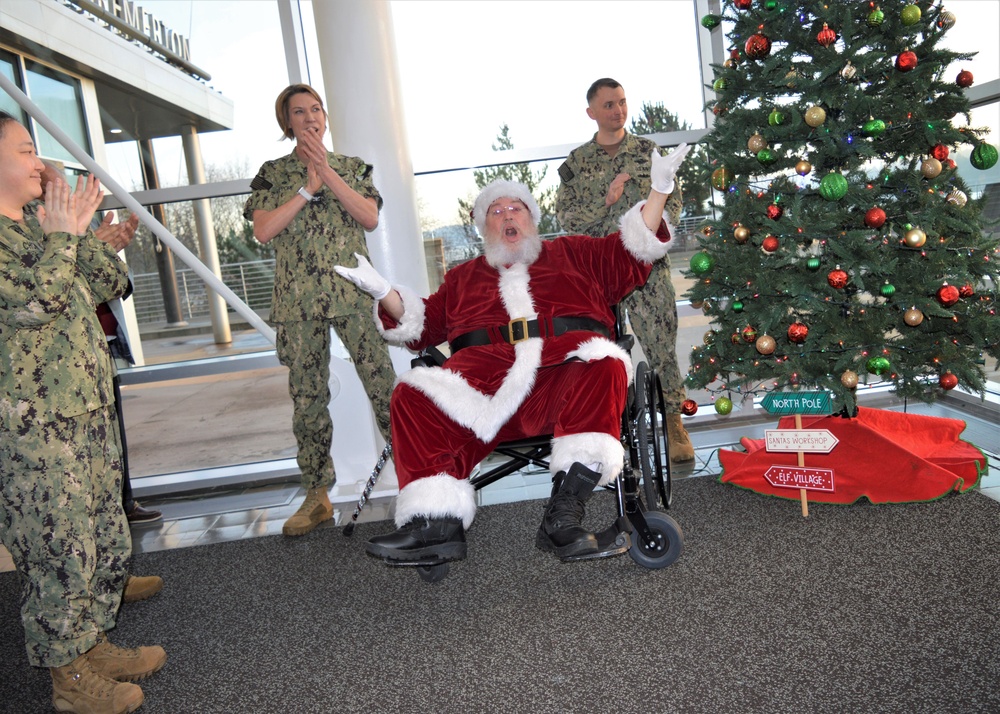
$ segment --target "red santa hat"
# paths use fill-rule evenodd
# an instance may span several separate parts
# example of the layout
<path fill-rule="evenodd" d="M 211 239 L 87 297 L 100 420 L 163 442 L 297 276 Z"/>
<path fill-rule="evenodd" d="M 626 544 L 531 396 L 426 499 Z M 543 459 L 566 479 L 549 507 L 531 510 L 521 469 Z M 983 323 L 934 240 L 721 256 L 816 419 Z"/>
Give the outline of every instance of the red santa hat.
<path fill-rule="evenodd" d="M 530 211 L 535 227 L 540 223 L 540 210 L 538 205 L 527 186 L 519 182 L 496 180 L 485 186 L 474 203 L 473 214 L 473 219 L 481 235 L 484 231 L 488 208 L 497 200 L 503 198 L 515 199 L 523 203 Z"/>

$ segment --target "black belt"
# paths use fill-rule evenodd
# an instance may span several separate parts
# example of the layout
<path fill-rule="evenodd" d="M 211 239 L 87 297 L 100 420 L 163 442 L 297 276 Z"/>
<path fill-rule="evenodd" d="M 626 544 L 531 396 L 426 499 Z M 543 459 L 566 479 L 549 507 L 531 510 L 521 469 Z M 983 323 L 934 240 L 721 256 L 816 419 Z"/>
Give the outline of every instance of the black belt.
<path fill-rule="evenodd" d="M 471 331 L 457 337 L 449 343 L 452 354 L 467 347 L 502 343 L 515 344 L 533 337 L 546 337 L 557 336 L 572 331 L 586 331 L 599 333 L 607 338 L 611 337 L 609 330 L 603 323 L 589 317 L 555 317 L 534 319 L 519 318 L 511 321 L 505 325 Z"/>

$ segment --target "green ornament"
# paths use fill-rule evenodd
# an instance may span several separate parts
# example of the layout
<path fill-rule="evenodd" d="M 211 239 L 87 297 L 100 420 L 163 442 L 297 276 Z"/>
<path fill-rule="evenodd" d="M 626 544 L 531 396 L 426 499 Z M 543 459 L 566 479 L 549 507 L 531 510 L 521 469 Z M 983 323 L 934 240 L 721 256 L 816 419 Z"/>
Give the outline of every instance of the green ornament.
<path fill-rule="evenodd" d="M 715 260 L 713 256 L 703 251 L 692 256 L 689 263 L 690 268 L 693 273 L 697 275 L 703 275 L 709 272 L 714 268 Z"/>
<path fill-rule="evenodd" d="M 713 91 L 720 92 L 726 89 L 727 85 L 727 81 L 723 78 L 717 78 L 713 83 Z"/>
<path fill-rule="evenodd" d="M 878 7 L 868 15 L 867 20 L 868 25 L 872 27 L 877 27 L 882 25 L 884 21 L 884 14 Z"/>
<path fill-rule="evenodd" d="M 776 159 L 772 150 L 768 148 L 766 148 L 759 151 L 756 156 L 759 162 L 763 165 L 768 165 L 773 163 Z"/>
<path fill-rule="evenodd" d="M 990 144 L 982 143 L 973 150 L 970 157 L 971 162 L 974 167 L 981 170 L 988 170 L 997 164 L 998 158 L 998 149 Z"/>
<path fill-rule="evenodd" d="M 900 13 L 900 18 L 904 26 L 910 26 L 919 22 L 922 14 L 920 8 L 914 4 L 904 6 Z"/>
<path fill-rule="evenodd" d="M 784 123 L 786 119 L 785 115 L 777 109 L 775 109 L 770 112 L 768 119 L 769 125 L 774 126 L 778 126 Z"/>
<path fill-rule="evenodd" d="M 882 375 L 889 372 L 891 368 L 889 360 L 887 358 L 880 356 L 868 358 L 866 364 L 866 368 L 869 373 L 881 376 Z"/>
<path fill-rule="evenodd" d="M 722 20 L 721 16 L 714 14 L 707 14 L 701 18 L 700 23 L 705 29 L 713 30 L 721 24 Z"/>
<path fill-rule="evenodd" d="M 894 295 L 895 291 L 895 287 L 891 284 L 887 282 L 881 287 L 880 292 L 882 296 L 886 298 L 890 298 Z"/>
<path fill-rule="evenodd" d="M 733 410 L 733 405 L 732 400 L 727 397 L 719 397 L 715 402 L 714 408 L 719 415 L 728 415 Z"/>
<path fill-rule="evenodd" d="M 832 172 L 822 178 L 819 189 L 821 196 L 828 201 L 837 201 L 841 199 L 846 195 L 848 187 L 848 183 L 845 177 L 838 173 Z"/>
<path fill-rule="evenodd" d="M 821 260 L 816 257 L 812 257 L 807 260 L 807 268 L 810 270 L 815 271 L 819 269 L 821 265 Z"/>
<path fill-rule="evenodd" d="M 765 5 L 765 9 L 769 11 L 773 11 L 779 7 L 779 3 L 775 0 L 766 0 Z"/>
<path fill-rule="evenodd" d="M 739 300 L 734 300 L 732 304 L 732 308 L 734 312 L 742 312 L 744 308 L 743 302 Z"/>
<path fill-rule="evenodd" d="M 863 133 L 867 136 L 872 137 L 876 137 L 882 134 L 886 129 L 886 125 L 884 121 L 877 119 L 870 119 L 863 124 Z"/>

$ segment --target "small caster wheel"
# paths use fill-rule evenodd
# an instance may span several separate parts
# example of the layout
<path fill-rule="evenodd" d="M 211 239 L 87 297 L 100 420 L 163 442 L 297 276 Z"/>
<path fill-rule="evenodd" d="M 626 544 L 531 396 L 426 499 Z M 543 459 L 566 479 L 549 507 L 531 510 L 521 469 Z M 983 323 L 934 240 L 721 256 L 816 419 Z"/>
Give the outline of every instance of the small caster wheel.
<path fill-rule="evenodd" d="M 421 579 L 426 582 L 431 583 L 435 583 L 444 579 L 449 572 L 450 568 L 448 561 L 440 564 L 429 566 L 418 566 L 416 569 Z"/>

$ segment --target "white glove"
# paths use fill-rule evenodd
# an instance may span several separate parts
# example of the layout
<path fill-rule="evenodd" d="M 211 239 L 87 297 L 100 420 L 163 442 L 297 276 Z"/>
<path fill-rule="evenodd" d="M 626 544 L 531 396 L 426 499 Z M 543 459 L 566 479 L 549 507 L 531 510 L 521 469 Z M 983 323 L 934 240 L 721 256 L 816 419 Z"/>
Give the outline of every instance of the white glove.
<path fill-rule="evenodd" d="M 342 266 L 335 266 L 334 270 L 341 276 L 351 281 L 363 291 L 369 294 L 376 300 L 381 300 L 387 296 L 391 289 L 390 283 L 376 271 L 364 256 L 355 253 L 359 266 L 355 268 L 349 268 Z"/>
<path fill-rule="evenodd" d="M 675 185 L 675 175 L 691 147 L 685 143 L 678 145 L 668 156 L 661 156 L 659 152 L 654 149 L 651 156 L 651 182 L 653 190 L 668 195 L 673 192 Z"/>

